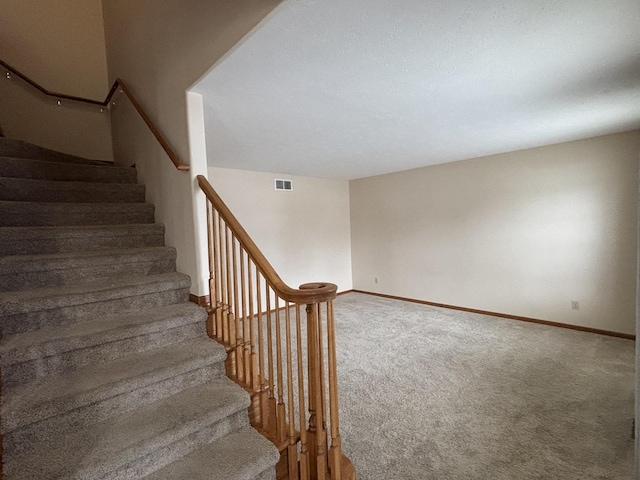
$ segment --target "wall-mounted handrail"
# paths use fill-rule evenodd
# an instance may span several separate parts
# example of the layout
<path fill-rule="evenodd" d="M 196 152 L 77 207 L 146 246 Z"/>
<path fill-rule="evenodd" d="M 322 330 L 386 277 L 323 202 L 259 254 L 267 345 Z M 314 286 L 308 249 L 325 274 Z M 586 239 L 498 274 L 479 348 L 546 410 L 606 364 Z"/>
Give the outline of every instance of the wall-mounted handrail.
<path fill-rule="evenodd" d="M 122 79 L 118 78 L 115 80 L 104 101 L 100 101 L 76 96 L 63 94 L 51 91 L 43 87 L 23 73 L 7 63 L 0 59 L 0 65 L 45 95 L 57 98 L 104 107 L 108 106 L 118 88 L 126 95 L 136 110 L 169 157 L 177 169 L 181 171 L 189 171 L 189 165 L 182 163 L 178 156 L 170 146 L 168 142 L 140 105 Z"/>
<path fill-rule="evenodd" d="M 321 283 L 305 285 L 304 288 L 296 289 L 290 287 L 284 282 L 245 230 L 204 176 L 198 175 L 197 180 L 200 187 L 214 207 L 246 250 L 248 254 L 272 286 L 277 294 L 283 299 L 290 302 L 300 304 L 307 304 L 327 301 L 336 297 L 337 286 L 329 283 L 325 284 Z"/>

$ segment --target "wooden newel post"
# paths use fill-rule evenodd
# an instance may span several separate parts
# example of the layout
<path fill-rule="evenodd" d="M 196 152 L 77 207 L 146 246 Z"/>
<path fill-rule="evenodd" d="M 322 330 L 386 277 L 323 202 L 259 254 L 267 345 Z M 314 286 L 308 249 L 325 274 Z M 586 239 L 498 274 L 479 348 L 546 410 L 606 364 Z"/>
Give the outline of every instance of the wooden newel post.
<path fill-rule="evenodd" d="M 309 480 L 310 476 L 310 464 L 309 459 L 310 453 L 308 449 L 308 432 L 306 428 L 305 395 L 304 386 L 304 370 L 303 359 L 302 332 L 301 306 L 296 304 L 296 338 L 298 369 L 298 385 L 299 407 L 300 443 L 299 480 Z"/>
<path fill-rule="evenodd" d="M 323 330 L 320 303 L 307 304 L 307 335 L 308 349 L 309 421 L 307 438 L 309 449 L 310 478 L 316 480 L 324 480 L 328 478 L 327 435 L 327 417 L 325 397 L 326 389 L 325 385 L 323 339 Z M 327 284 L 301 284 L 300 290 L 310 290 L 324 287 Z"/>

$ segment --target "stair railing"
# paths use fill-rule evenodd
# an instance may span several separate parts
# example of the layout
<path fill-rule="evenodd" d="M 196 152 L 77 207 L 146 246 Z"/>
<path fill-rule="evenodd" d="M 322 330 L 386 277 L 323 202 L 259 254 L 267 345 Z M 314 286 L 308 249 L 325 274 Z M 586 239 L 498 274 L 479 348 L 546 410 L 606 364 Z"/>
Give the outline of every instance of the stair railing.
<path fill-rule="evenodd" d="M 309 283 L 295 290 L 285 284 L 206 179 L 198 175 L 197 180 L 207 199 L 207 222 L 210 280 L 208 333 L 227 348 L 228 356 L 226 364 L 227 375 L 251 393 L 250 418 L 252 425 L 275 444 L 282 454 L 276 469 L 278 478 L 309 480 L 341 479 L 356 478 L 351 462 L 342 454 L 339 419 L 337 365 L 333 300 L 336 295 L 337 286 L 329 283 Z M 302 309 L 307 316 L 303 322 Z"/>
<path fill-rule="evenodd" d="M 122 79 L 117 78 L 112 85 L 107 95 L 103 101 L 95 100 L 82 97 L 59 93 L 48 90 L 12 66 L 0 59 L 0 65 L 7 70 L 7 79 L 11 78 L 12 73 L 45 95 L 56 98 L 59 100 L 66 100 L 94 105 L 104 108 L 108 107 L 117 90 L 125 94 L 138 113 L 178 170 L 185 171 L 189 171 L 189 165 L 182 163 L 165 138 L 160 131 L 151 120 Z"/>

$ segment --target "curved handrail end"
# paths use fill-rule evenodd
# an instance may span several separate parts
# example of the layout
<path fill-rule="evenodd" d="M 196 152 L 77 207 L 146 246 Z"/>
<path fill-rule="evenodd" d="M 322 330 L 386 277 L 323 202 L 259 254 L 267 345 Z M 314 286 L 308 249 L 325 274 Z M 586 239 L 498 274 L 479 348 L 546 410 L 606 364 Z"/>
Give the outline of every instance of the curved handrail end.
<path fill-rule="evenodd" d="M 331 296 L 335 297 L 337 293 L 337 285 L 332 283 L 324 282 L 313 282 L 311 283 L 306 283 L 299 286 L 299 290 L 312 291 L 317 294 L 324 296 Z"/>

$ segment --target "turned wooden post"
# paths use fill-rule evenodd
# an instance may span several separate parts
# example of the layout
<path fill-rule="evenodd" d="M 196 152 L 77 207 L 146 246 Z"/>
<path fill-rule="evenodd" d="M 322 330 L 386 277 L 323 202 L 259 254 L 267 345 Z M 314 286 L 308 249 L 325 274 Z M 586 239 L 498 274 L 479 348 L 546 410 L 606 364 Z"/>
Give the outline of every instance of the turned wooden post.
<path fill-rule="evenodd" d="M 322 411 L 321 385 L 319 345 L 318 340 L 318 304 L 308 304 L 306 309 L 307 315 L 308 370 L 308 386 L 309 410 L 308 433 L 308 442 L 311 479 L 316 480 L 326 480 L 326 463 L 323 425 L 324 421 Z"/>
<path fill-rule="evenodd" d="M 260 398 L 260 425 L 263 430 L 267 432 L 268 424 L 268 384 L 266 379 L 266 375 L 264 361 L 264 355 L 265 351 L 264 340 L 263 312 L 262 305 L 262 276 L 258 269 L 256 275 L 257 305 L 257 312 L 258 318 L 257 322 L 258 336 L 258 361 Z"/>
<path fill-rule="evenodd" d="M 238 248 L 237 241 L 235 236 L 232 232 L 231 238 L 232 256 L 232 264 L 233 272 L 232 276 L 233 294 L 233 311 L 236 337 L 232 338 L 235 356 L 236 372 L 236 378 L 240 383 L 244 383 L 245 377 L 243 354 L 243 334 L 242 317 L 240 309 L 241 301 L 241 289 L 238 281 L 239 273 L 238 256 L 237 252 Z"/>
<path fill-rule="evenodd" d="M 245 252 L 240 243 L 239 245 L 240 253 L 239 257 L 240 267 L 240 290 L 239 288 L 241 315 L 240 314 L 242 331 L 240 336 L 242 340 L 241 348 L 241 356 L 243 364 L 243 376 L 244 384 L 251 385 L 252 381 L 252 375 L 250 363 L 250 342 L 249 327 L 253 320 L 248 314 L 247 295 L 251 296 L 251 286 L 247 284 L 247 277 Z M 253 298 L 249 298 L 249 302 L 253 302 Z"/>
<path fill-rule="evenodd" d="M 220 224 L 218 233 L 220 250 L 220 263 L 222 295 L 221 300 L 221 331 L 222 333 L 221 340 L 223 344 L 229 344 L 229 326 L 228 322 L 229 310 L 228 306 L 229 300 L 229 286 L 228 265 L 227 242 L 226 238 L 227 234 L 226 226 L 220 216 L 219 221 Z"/>
<path fill-rule="evenodd" d="M 207 200 L 206 204 L 207 218 L 207 238 L 208 252 L 209 268 L 210 272 L 209 277 L 209 298 L 207 304 L 207 321 L 206 325 L 207 333 L 211 338 L 217 338 L 215 316 L 217 291 L 215 283 L 217 275 L 215 269 L 215 265 L 214 240 L 215 236 L 214 229 L 215 224 L 214 215 L 210 202 Z"/>
<path fill-rule="evenodd" d="M 232 353 L 227 359 L 227 373 L 230 378 L 237 379 L 237 365 L 235 356 L 233 352 L 234 345 L 236 341 L 235 312 L 231 312 L 231 302 L 233 301 L 232 276 L 232 259 L 230 243 L 230 233 L 228 225 L 225 224 L 225 232 L 224 251 L 226 259 L 225 265 L 226 287 L 226 297 L 224 303 L 224 321 L 226 328 L 226 336 L 225 340 L 227 345 L 228 351 Z"/>
<path fill-rule="evenodd" d="M 276 362 L 277 384 L 277 409 L 276 413 L 277 419 L 277 437 L 279 441 L 284 441 L 286 438 L 286 411 L 283 394 L 284 390 L 282 349 L 281 314 L 281 310 L 279 297 L 276 296 L 275 301 L 276 340 Z"/>
<path fill-rule="evenodd" d="M 335 335 L 335 325 L 333 313 L 333 301 L 327 302 L 327 328 L 328 350 L 329 378 L 330 419 L 331 435 L 331 446 L 329 450 L 329 467 L 332 480 L 341 480 L 341 462 L 342 456 L 341 443 L 341 439 L 339 431 L 339 420 L 337 366 Z"/>
<path fill-rule="evenodd" d="M 317 334 L 318 356 L 319 384 L 320 411 L 321 415 L 319 418 L 320 419 L 318 435 L 322 435 L 320 440 L 324 448 L 324 457 L 326 461 L 328 457 L 326 453 L 328 445 L 327 434 L 327 418 L 326 395 L 325 370 L 325 357 L 324 352 L 325 350 L 323 338 L 323 329 L 322 304 L 318 303 L 317 306 Z M 328 469 L 328 462 L 326 465 Z"/>
<path fill-rule="evenodd" d="M 221 280 L 222 276 L 220 264 L 220 217 L 216 210 L 212 216 L 212 230 L 211 234 L 213 243 L 213 264 L 214 288 L 210 295 L 211 305 L 215 312 L 215 316 L 212 319 L 217 341 L 222 340 L 222 291 Z"/>
<path fill-rule="evenodd" d="M 253 272 L 251 259 L 247 257 L 248 291 L 248 315 L 245 310 L 245 322 L 249 322 L 248 340 L 245 344 L 245 370 L 249 372 L 250 386 L 253 390 L 257 390 L 259 387 L 258 362 L 256 352 L 256 343 L 254 309 L 255 302 L 253 284 Z"/>
<path fill-rule="evenodd" d="M 287 434 L 288 440 L 288 468 L 289 478 L 298 479 L 298 451 L 295 427 L 294 387 L 293 378 L 292 347 L 290 304 L 286 301 L 285 308 L 286 352 L 287 366 L 287 386 L 288 430 Z"/>
<path fill-rule="evenodd" d="M 267 311 L 267 342 L 268 364 L 268 376 L 269 390 L 268 397 L 267 432 L 275 437 L 277 431 L 276 401 L 275 396 L 275 374 L 273 352 L 273 337 L 271 315 L 272 315 L 271 304 L 271 289 L 267 283 L 266 293 Z"/>
<path fill-rule="evenodd" d="M 298 377 L 299 414 L 300 432 L 300 459 L 299 468 L 300 480 L 309 480 L 310 476 L 310 465 L 309 454 L 306 425 L 305 397 L 304 382 L 303 347 L 302 343 L 301 324 L 301 312 L 300 305 L 296 305 L 296 325 L 297 347 Z"/>

